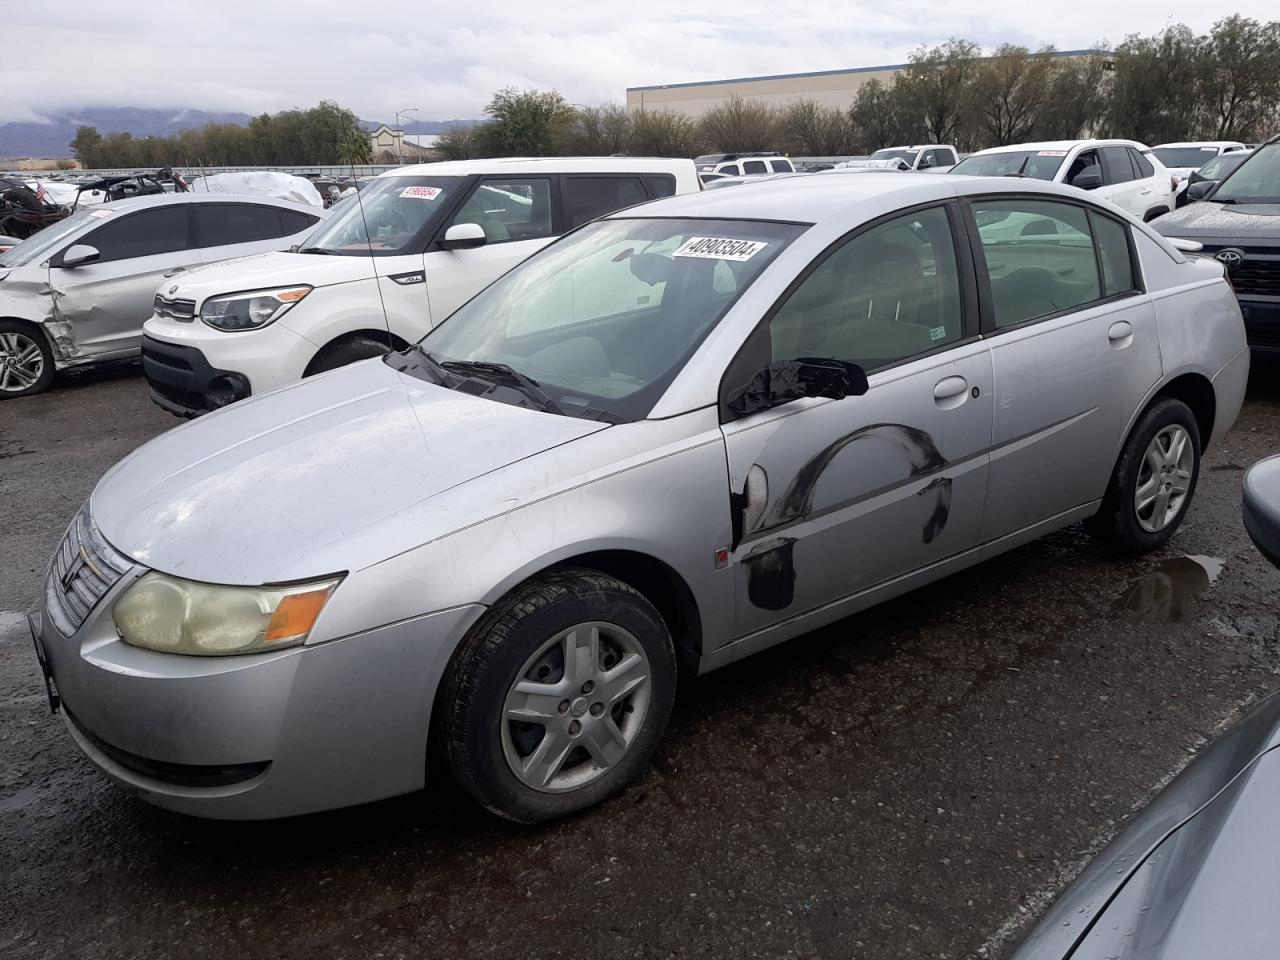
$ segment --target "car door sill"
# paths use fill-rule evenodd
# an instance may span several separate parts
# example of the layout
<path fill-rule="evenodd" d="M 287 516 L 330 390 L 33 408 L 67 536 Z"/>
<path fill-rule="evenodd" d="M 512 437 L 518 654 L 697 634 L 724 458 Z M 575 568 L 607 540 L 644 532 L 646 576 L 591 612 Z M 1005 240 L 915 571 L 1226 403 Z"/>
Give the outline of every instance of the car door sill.
<path fill-rule="evenodd" d="M 699 667 L 699 674 L 708 672 L 804 633 L 814 630 L 884 601 L 996 556 L 1096 513 L 1102 501 L 1092 501 L 934 563 L 804 612 L 732 641 L 704 656 Z"/>

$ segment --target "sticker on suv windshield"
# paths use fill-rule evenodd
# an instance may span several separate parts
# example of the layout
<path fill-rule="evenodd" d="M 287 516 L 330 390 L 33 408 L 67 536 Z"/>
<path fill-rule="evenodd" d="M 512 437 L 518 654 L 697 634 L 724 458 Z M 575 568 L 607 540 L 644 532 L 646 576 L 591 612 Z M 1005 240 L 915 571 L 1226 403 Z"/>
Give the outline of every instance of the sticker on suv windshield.
<path fill-rule="evenodd" d="M 673 253 L 673 257 L 685 257 L 715 259 L 739 262 L 747 261 L 768 246 L 767 242 L 706 237 L 690 237 Z"/>
<path fill-rule="evenodd" d="M 1065 157 L 1068 152 L 1064 150 L 1043 150 L 1038 151 L 1037 155 L 1043 157 Z"/>
<path fill-rule="evenodd" d="M 442 192 L 442 188 L 429 186 L 408 186 L 403 189 L 399 196 L 402 198 L 415 198 L 427 200 L 435 200 Z"/>

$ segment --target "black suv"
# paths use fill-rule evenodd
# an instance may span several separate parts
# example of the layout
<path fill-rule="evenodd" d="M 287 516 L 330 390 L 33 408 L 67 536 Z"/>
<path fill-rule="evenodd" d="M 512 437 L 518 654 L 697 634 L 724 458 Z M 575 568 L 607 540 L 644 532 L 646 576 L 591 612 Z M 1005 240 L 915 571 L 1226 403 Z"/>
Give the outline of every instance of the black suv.
<path fill-rule="evenodd" d="M 1280 354 L 1280 135 L 1267 141 L 1207 193 L 1203 199 L 1156 219 L 1151 225 L 1164 236 L 1193 240 L 1203 245 L 1203 254 L 1223 262 L 1240 304 L 1250 345 L 1254 351 Z"/>

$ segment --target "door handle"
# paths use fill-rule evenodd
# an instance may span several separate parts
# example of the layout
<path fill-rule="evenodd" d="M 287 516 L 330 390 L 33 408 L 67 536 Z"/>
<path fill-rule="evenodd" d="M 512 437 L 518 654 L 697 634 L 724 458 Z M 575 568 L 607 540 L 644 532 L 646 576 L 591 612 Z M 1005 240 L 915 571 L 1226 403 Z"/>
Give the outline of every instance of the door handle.
<path fill-rule="evenodd" d="M 968 389 L 967 381 L 962 376 L 949 376 L 935 384 L 933 393 L 935 404 L 944 409 L 951 409 L 963 403 L 967 395 Z"/>
<path fill-rule="evenodd" d="M 1149 187 L 1141 190 L 1141 195 L 1148 195 L 1152 193 L 1152 188 Z"/>
<path fill-rule="evenodd" d="M 1108 328 L 1108 338 L 1112 345 L 1116 347 L 1123 347 L 1128 345 L 1133 340 L 1133 330 L 1131 324 L 1127 321 L 1116 321 Z"/>

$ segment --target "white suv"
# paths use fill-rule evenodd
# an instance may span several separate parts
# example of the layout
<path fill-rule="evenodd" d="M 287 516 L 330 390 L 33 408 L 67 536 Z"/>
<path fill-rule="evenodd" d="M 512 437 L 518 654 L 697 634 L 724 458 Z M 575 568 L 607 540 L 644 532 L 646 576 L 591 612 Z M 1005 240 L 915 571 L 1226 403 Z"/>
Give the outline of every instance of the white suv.
<path fill-rule="evenodd" d="M 1146 222 L 1173 210 L 1177 181 L 1144 144 L 1127 140 L 1077 140 L 1020 144 L 990 148 L 968 156 L 951 169 L 949 173 L 982 176 L 1020 176 L 1066 184 L 1091 191 Z"/>
<path fill-rule="evenodd" d="M 387 171 L 333 210 L 332 217 L 295 250 L 232 261 L 162 284 L 154 299 L 155 315 L 144 325 L 143 362 L 153 401 L 178 416 L 194 416 L 324 371 L 410 345 L 504 272 L 560 235 L 602 215 L 653 199 L 700 189 L 692 160 L 623 158 L 483 159 L 427 164 Z"/>

